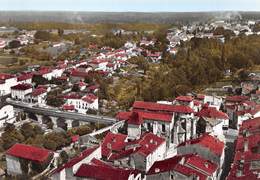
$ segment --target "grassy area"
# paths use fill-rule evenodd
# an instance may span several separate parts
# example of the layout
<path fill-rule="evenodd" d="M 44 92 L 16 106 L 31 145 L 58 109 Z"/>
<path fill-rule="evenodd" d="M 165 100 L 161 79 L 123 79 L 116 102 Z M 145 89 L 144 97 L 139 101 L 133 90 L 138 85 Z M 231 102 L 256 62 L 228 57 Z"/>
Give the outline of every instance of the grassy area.
<path fill-rule="evenodd" d="M 2 55 L 0 57 L 0 65 L 7 66 L 11 64 L 14 64 L 18 62 L 18 58 L 13 56 L 9 56 L 8 54 L 8 56 Z"/>
<path fill-rule="evenodd" d="M 121 29 L 136 31 L 146 31 L 155 30 L 155 31 L 164 27 L 171 27 L 170 25 L 164 24 L 143 23 L 120 23 L 116 24 L 102 23 L 91 24 L 83 23 L 67 23 L 47 22 L 36 22 L 32 23 L 14 23 L 10 25 L 17 27 L 21 29 L 31 30 L 35 30 L 56 29 L 60 29 L 58 28 L 65 29 L 85 29 L 90 31 L 93 33 L 101 34 L 111 30 L 112 29 L 123 28 Z"/>

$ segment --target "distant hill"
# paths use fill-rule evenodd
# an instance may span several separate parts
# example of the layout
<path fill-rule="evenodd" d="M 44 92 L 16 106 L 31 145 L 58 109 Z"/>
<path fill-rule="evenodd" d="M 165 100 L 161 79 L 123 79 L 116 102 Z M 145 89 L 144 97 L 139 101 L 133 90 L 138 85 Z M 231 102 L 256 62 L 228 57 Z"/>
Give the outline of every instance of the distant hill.
<path fill-rule="evenodd" d="M 0 11 L 0 22 L 56 22 L 79 23 L 136 23 L 134 22 L 143 23 L 178 23 L 201 22 L 210 20 L 235 18 L 252 19 L 260 19 L 260 12 L 176 12 L 149 13 L 139 12 L 62 12 L 58 12 L 50 11 L 52 12 L 36 11 Z"/>

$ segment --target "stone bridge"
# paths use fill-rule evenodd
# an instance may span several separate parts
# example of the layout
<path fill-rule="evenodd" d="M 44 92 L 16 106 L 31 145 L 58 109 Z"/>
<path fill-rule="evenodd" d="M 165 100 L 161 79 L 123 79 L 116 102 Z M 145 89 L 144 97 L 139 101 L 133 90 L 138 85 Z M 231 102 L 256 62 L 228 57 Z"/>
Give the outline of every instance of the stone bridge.
<path fill-rule="evenodd" d="M 60 127 L 64 128 L 65 127 L 70 128 L 78 126 L 83 124 L 90 123 L 97 123 L 109 125 L 116 123 L 116 119 L 108 117 L 96 115 L 83 114 L 75 112 L 70 112 L 62 111 L 57 108 L 43 107 L 41 107 L 26 103 L 22 102 L 15 101 L 10 99 L 6 99 L 6 102 L 11 105 L 15 107 L 14 108 L 24 112 L 32 119 L 37 120 L 39 123 L 44 124 L 51 122 L 53 123 L 53 127 Z"/>

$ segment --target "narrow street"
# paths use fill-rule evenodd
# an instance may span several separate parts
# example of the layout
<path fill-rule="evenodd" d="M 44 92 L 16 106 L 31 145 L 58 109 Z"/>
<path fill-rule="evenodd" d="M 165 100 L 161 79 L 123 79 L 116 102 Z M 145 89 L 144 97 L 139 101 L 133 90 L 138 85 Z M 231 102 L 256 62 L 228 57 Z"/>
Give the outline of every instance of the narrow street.
<path fill-rule="evenodd" d="M 230 129 L 225 133 L 226 140 L 225 157 L 222 170 L 223 170 L 221 176 L 220 180 L 225 180 L 226 176 L 227 177 L 231 167 L 233 161 L 235 150 L 235 141 L 237 137 L 237 130 Z"/>

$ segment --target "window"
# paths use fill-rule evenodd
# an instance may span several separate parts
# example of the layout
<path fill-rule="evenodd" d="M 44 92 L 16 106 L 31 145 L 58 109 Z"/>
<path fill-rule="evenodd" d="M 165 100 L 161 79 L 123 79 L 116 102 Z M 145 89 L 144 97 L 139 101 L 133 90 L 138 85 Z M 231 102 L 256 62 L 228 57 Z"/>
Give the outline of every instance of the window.
<path fill-rule="evenodd" d="M 166 131 L 165 124 L 162 124 L 162 132 L 165 132 Z"/>

